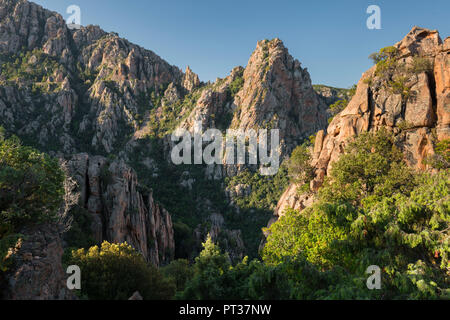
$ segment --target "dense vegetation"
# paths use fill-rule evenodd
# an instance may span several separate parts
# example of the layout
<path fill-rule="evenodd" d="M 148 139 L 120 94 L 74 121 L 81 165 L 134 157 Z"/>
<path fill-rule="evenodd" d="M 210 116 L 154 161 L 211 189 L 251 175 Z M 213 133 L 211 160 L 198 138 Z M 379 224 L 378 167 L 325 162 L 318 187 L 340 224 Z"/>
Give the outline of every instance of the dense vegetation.
<path fill-rule="evenodd" d="M 0 273 L 6 271 L 12 260 L 6 258 L 8 248 L 14 245 L 20 236 L 20 232 L 23 228 L 46 222 L 57 221 L 58 211 L 62 203 L 64 174 L 61 170 L 57 161 L 42 153 L 32 148 L 23 146 L 17 137 L 6 138 L 4 130 L 0 127 Z"/>
<path fill-rule="evenodd" d="M 173 296 L 175 287 L 172 281 L 167 279 L 154 267 L 146 262 L 142 256 L 126 243 L 118 244 L 111 244 L 107 242 L 103 242 L 101 246 L 93 246 L 89 250 L 81 249 L 73 251 L 67 263 L 79 266 L 82 271 L 81 287 L 80 296 L 91 300 L 127 300 L 136 290 L 141 294 L 144 299 L 154 300 L 163 299 L 169 299 Z"/>
<path fill-rule="evenodd" d="M 385 129 L 373 134 L 367 133 L 361 135 L 348 144 L 345 154 L 335 163 L 329 178 L 319 192 L 316 204 L 300 213 L 289 209 L 281 219 L 269 228 L 270 233 L 262 255 L 263 261 L 246 259 L 235 264 L 231 263 L 228 255 L 209 239 L 204 243 L 204 249 L 190 268 L 186 262 L 174 261 L 168 268 L 167 274 L 177 278 L 177 298 L 190 299 L 422 299 L 449 298 L 449 237 L 450 205 L 448 171 L 442 170 L 437 173 L 417 173 L 408 168 L 403 161 L 401 152 L 395 147 L 394 138 Z M 367 267 L 377 264 L 382 270 L 382 286 L 380 290 L 370 290 L 366 287 Z M 444 151 L 439 153 L 448 156 L 448 150 L 441 147 Z"/>

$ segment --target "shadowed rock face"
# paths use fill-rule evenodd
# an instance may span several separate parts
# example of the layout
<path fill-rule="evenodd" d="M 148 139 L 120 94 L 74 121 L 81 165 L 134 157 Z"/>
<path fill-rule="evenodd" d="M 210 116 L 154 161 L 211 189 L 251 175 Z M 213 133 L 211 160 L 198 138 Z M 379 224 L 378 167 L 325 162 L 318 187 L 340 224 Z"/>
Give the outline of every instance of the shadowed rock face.
<path fill-rule="evenodd" d="M 28 144 L 59 158 L 69 159 L 64 164 L 71 182 L 66 191 L 67 209 L 78 206 L 88 211 L 92 219 L 91 231 L 96 241 L 127 242 L 143 254 L 146 259 L 156 265 L 164 265 L 173 258 L 174 248 L 173 229 L 170 214 L 155 202 L 151 193 L 140 191 L 135 172 L 123 162 L 128 160 L 136 141 L 144 137 L 150 130 L 149 121 L 163 122 L 174 107 L 192 94 L 193 105 L 188 108 L 183 104 L 180 113 L 175 115 L 175 126 L 191 129 L 195 121 L 201 120 L 205 128 L 280 129 L 282 159 L 305 138 L 326 126 L 326 106 L 312 88 L 308 72 L 292 57 L 279 39 L 259 42 L 245 69 L 241 67 L 234 68 L 229 76 L 207 85 L 201 83 L 197 75 L 188 67 L 184 73 L 178 68 L 169 64 L 154 53 L 131 43 L 114 33 L 108 33 L 96 26 L 82 27 L 78 30 L 69 30 L 62 16 L 25 0 L 0 0 L 0 65 L 7 63 L 12 66 L 8 72 L 1 70 L 0 77 L 0 123 L 8 132 L 16 134 Z M 241 258 L 245 249 L 239 230 L 227 230 L 211 208 L 212 235 L 225 234 L 230 243 L 237 243 L 234 256 Z M 246 166 L 207 167 L 205 174 L 216 180 L 235 175 Z M 119 160 L 111 162 L 98 155 L 115 154 Z M 206 204 L 208 199 L 201 199 L 199 206 Z M 52 289 L 50 296 L 57 297 L 58 293 Z M 197 238 L 203 240 L 203 234 Z"/>
<path fill-rule="evenodd" d="M 73 181 L 70 188 L 66 190 L 66 197 L 70 197 L 75 200 L 73 205 L 82 207 L 88 211 L 92 218 L 91 230 L 95 240 L 99 244 L 103 241 L 118 243 L 127 242 L 143 255 L 146 260 L 157 266 L 169 263 L 174 257 L 175 248 L 173 227 L 170 214 L 161 206 L 155 203 L 151 191 L 146 194 L 138 191 L 137 173 L 122 161 L 109 162 L 106 158 L 98 156 L 89 156 L 85 154 L 76 154 L 63 165 Z"/>
<path fill-rule="evenodd" d="M 232 70 L 229 76 L 224 79 L 219 79 L 213 84 L 205 89 L 198 100 L 196 106 L 178 127 L 193 132 L 195 121 L 201 122 L 203 132 L 209 128 L 232 129 L 240 129 L 244 131 L 251 129 L 279 129 L 280 137 L 280 157 L 281 161 L 300 143 L 319 130 L 327 127 L 327 106 L 324 99 L 313 89 L 308 71 L 302 68 L 300 62 L 291 56 L 280 39 L 259 41 L 245 68 L 237 67 Z M 208 171 L 216 180 L 226 176 L 234 176 L 251 165 L 229 165 L 225 163 L 219 167 L 209 166 Z M 241 86 L 239 90 L 234 96 L 230 98 L 230 89 L 233 83 L 241 78 Z M 220 126 L 220 122 L 229 116 L 230 122 Z"/>
<path fill-rule="evenodd" d="M 22 237 L 17 243 L 15 247 L 10 249 L 8 257 L 14 261 L 13 266 L 6 275 L 6 288 L 2 288 L 3 299 L 14 300 L 62 300 L 75 299 L 75 297 L 67 287 L 66 283 L 68 275 L 62 267 L 61 260 L 63 251 L 59 228 L 55 225 L 41 225 L 36 227 L 21 230 Z"/>
<path fill-rule="evenodd" d="M 315 191 L 321 186 L 324 178 L 330 170 L 333 164 L 340 156 L 348 139 L 360 133 L 370 131 L 374 132 L 383 127 L 394 133 L 399 147 L 403 151 L 408 165 L 419 170 L 426 168 L 424 161 L 426 157 L 434 154 L 434 146 L 436 142 L 450 137 L 450 37 L 442 42 L 437 31 L 414 27 L 403 40 L 394 45 L 399 51 L 399 60 L 406 68 L 399 68 L 394 72 L 394 76 L 405 76 L 405 86 L 410 87 L 410 97 L 406 98 L 400 94 L 394 94 L 375 73 L 376 65 L 364 73 L 358 84 L 356 93 L 345 110 L 335 117 L 326 131 L 319 131 L 316 137 L 313 162 L 316 176 L 310 187 Z M 278 203 L 275 215 L 280 216 L 286 208 L 290 207 L 301 210 L 312 203 L 310 195 L 298 195 L 296 186 L 290 186 Z M 427 59 L 434 65 L 433 69 L 426 72 L 412 74 L 405 71 L 411 65 L 414 56 L 420 56 Z"/>
<path fill-rule="evenodd" d="M 0 106 L 1 126 L 22 136 L 35 136 L 35 143 L 44 147 L 49 145 L 58 146 L 58 151 L 67 154 L 87 151 L 79 145 L 89 145 L 94 149 L 109 153 L 118 151 L 117 146 L 124 142 L 125 132 L 138 130 L 137 118 L 142 117 L 141 95 L 167 87 L 171 83 L 180 87 L 184 86 L 187 91 L 199 85 L 198 77 L 188 68 L 186 76 L 176 67 L 170 65 L 154 53 L 131 43 L 114 33 L 107 33 L 96 26 L 89 26 L 76 30 L 69 30 L 64 20 L 59 14 L 44 9 L 36 4 L 22 0 L 1 0 L 0 5 L 0 63 L 3 55 L 16 55 L 27 52 L 32 52 L 28 65 L 29 70 L 34 69 L 38 54 L 42 53 L 49 56 L 52 64 L 46 67 L 46 74 L 35 79 L 27 79 L 20 77 L 12 81 L 5 75 L 0 76 L 0 82 L 3 88 L 0 92 Z M 41 92 L 37 98 L 28 88 L 32 84 Z"/>

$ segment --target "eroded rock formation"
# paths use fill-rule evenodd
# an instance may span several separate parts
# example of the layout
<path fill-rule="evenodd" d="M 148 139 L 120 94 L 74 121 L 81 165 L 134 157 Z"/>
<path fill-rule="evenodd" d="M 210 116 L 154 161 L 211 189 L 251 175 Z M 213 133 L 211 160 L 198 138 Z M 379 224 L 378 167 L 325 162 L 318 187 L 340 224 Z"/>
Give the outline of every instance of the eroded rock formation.
<path fill-rule="evenodd" d="M 86 154 L 76 154 L 63 164 L 69 175 L 74 182 L 66 192 L 70 197 L 75 199 L 73 205 L 80 206 L 88 211 L 92 219 L 91 230 L 95 240 L 98 244 L 105 240 L 110 242 L 119 243 L 127 242 L 137 250 L 150 262 L 157 266 L 169 263 L 174 257 L 175 247 L 173 226 L 170 214 L 160 205 L 155 202 L 151 191 L 141 191 L 135 171 L 122 161 L 109 161 L 105 158 L 100 156 L 90 156 Z"/>
<path fill-rule="evenodd" d="M 346 108 L 334 118 L 326 131 L 319 131 L 316 137 L 313 153 L 313 164 L 315 168 L 315 177 L 311 184 L 311 190 L 316 191 L 321 185 L 324 178 L 330 171 L 333 164 L 344 151 L 345 145 L 349 138 L 363 132 L 376 131 L 383 127 L 394 133 L 398 145 L 403 152 L 408 165 L 421 171 L 426 168 L 425 158 L 434 154 L 434 147 L 437 142 L 450 137 L 450 37 L 442 41 L 437 31 L 414 27 L 403 40 L 394 45 L 398 50 L 397 61 L 398 65 L 390 79 L 403 78 L 406 94 L 394 92 L 385 79 L 376 72 L 376 65 L 365 72 L 358 83 L 356 93 Z M 300 210 L 312 203 L 312 195 L 299 195 L 295 185 L 291 185 L 279 201 L 275 214 L 277 216 L 282 215 L 284 210 L 289 207 Z M 432 68 L 418 72 L 410 71 L 413 63 L 418 57 L 429 61 Z"/>
<path fill-rule="evenodd" d="M 21 230 L 21 237 L 14 248 L 10 249 L 7 258 L 13 260 L 13 265 L 6 275 L 6 288 L 2 288 L 3 299 L 14 300 L 60 300 L 75 299 L 74 295 L 67 287 L 66 282 L 68 276 L 62 266 L 61 262 L 63 251 L 60 228 L 56 225 L 46 224 Z"/>

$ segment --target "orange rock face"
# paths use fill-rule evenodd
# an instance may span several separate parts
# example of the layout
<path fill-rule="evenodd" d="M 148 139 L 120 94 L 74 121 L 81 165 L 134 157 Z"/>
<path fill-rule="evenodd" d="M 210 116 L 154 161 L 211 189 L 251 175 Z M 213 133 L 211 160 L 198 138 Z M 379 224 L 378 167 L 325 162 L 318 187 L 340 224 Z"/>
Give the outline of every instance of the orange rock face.
<path fill-rule="evenodd" d="M 434 69 L 434 75 L 436 86 L 437 107 L 436 111 L 438 119 L 437 130 L 438 139 L 441 140 L 450 138 L 450 37 L 447 37 L 444 42 L 435 58 Z"/>
<path fill-rule="evenodd" d="M 316 170 L 316 176 L 311 185 L 312 191 L 317 191 L 335 161 L 340 157 L 349 138 L 364 132 L 370 131 L 375 132 L 383 127 L 394 133 L 408 165 L 421 171 L 426 168 L 425 159 L 434 153 L 434 146 L 437 142 L 450 137 L 450 37 L 442 42 L 437 31 L 414 27 L 403 40 L 394 46 L 398 49 L 398 62 L 401 67 L 397 68 L 391 76 L 392 81 L 403 76 L 405 85 L 409 88 L 409 95 L 405 96 L 392 90 L 387 83 L 376 74 L 376 65 L 364 73 L 357 86 L 356 93 L 346 108 L 333 119 L 326 132 L 318 132 L 313 154 L 313 164 Z M 305 196 L 297 195 L 296 187 L 290 186 L 280 200 L 275 215 L 281 215 L 287 207 L 301 210 L 305 202 Z M 421 57 L 431 62 L 434 66 L 432 70 L 421 72 L 414 72 L 408 71 L 415 57 Z"/>

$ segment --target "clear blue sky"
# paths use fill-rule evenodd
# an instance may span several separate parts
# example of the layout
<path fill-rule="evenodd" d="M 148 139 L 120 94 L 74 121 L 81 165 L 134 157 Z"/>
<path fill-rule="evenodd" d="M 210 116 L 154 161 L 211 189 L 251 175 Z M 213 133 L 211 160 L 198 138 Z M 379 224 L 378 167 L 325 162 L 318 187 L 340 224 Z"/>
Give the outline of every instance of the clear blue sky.
<path fill-rule="evenodd" d="M 450 0 L 427 1 L 423 0 L 343 0 L 339 1 L 301 0 L 229 0 L 225 1 L 211 0 L 63 0 L 34 0 L 39 4 L 51 10 L 59 12 L 67 20 L 66 8 L 73 3 L 81 8 L 81 25 L 95 24 L 107 31 L 115 31 L 122 37 L 153 51 L 170 63 L 184 69 L 188 64 L 199 76 L 202 81 L 214 80 L 218 77 L 225 77 L 235 65 L 245 66 L 258 40 L 277 37 L 283 40 L 292 55 L 308 68 L 313 82 L 340 87 L 348 87 L 357 82 L 362 74 L 371 64 L 367 57 L 370 53 L 401 40 L 414 25 L 439 30 L 443 39 L 450 35 Z M 371 3 L 381 7 L 382 30 L 368 30 L 366 26 L 366 9 Z"/>

